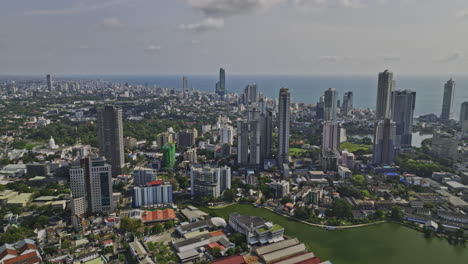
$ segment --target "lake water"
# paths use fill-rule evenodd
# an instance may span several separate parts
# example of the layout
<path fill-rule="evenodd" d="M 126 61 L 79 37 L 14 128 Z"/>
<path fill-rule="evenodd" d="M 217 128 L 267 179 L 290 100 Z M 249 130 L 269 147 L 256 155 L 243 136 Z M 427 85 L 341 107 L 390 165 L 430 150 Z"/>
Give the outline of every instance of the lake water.
<path fill-rule="evenodd" d="M 237 212 L 243 215 L 255 215 L 283 226 L 288 236 L 296 237 L 322 260 L 329 260 L 336 264 L 446 264 L 450 263 L 463 264 L 468 263 L 468 249 L 466 245 L 451 245 L 444 239 L 437 238 L 425 239 L 423 234 L 397 224 L 383 224 L 340 231 L 329 231 L 297 222 L 273 213 L 265 209 L 256 208 L 250 205 L 234 205 L 221 209 L 211 210 L 226 218 L 231 212 Z"/>

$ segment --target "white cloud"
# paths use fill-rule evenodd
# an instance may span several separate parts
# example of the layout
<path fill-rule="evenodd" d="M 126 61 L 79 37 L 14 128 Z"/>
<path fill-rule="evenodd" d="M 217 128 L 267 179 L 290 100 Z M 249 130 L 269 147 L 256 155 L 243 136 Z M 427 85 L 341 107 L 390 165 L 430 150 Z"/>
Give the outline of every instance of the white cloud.
<path fill-rule="evenodd" d="M 103 29 L 116 29 L 121 28 L 125 25 L 117 18 L 113 17 L 107 17 L 109 18 L 104 18 L 100 25 Z"/>
<path fill-rule="evenodd" d="M 460 11 L 455 15 L 459 18 L 468 18 L 468 10 L 463 10 L 461 11 Z"/>
<path fill-rule="evenodd" d="M 453 51 L 445 57 L 433 60 L 436 62 L 443 63 L 445 63 L 457 61 L 463 59 L 463 53 L 459 51 Z"/>
<path fill-rule="evenodd" d="M 367 7 L 367 5 L 366 0 L 292 0 L 295 5 L 301 8 L 303 7 L 310 8 L 362 8 Z"/>
<path fill-rule="evenodd" d="M 24 13 L 30 15 L 74 15 L 78 14 L 94 12 L 98 10 L 103 9 L 109 8 L 114 6 L 125 5 L 135 0 L 113 0 L 109 1 L 100 3 L 95 3 L 91 4 L 91 2 L 86 2 L 80 1 L 74 4 L 70 7 L 61 9 L 43 9 L 31 10 Z"/>
<path fill-rule="evenodd" d="M 157 52 L 161 50 L 161 46 L 159 45 L 154 44 L 150 44 L 145 47 L 144 51 L 151 53 L 153 53 Z"/>
<path fill-rule="evenodd" d="M 184 31 L 197 32 L 204 32 L 214 30 L 219 30 L 223 28 L 224 28 L 224 19 L 220 18 L 205 18 L 205 19 L 200 22 L 201 23 L 189 24 L 183 24 L 179 25 L 179 29 Z"/>
<path fill-rule="evenodd" d="M 192 7 L 201 11 L 207 16 L 212 17 L 223 17 L 227 16 L 238 15 L 255 11 L 260 10 L 266 9 L 275 5 L 282 2 L 288 1 L 290 0 L 186 0 L 188 4 Z"/>

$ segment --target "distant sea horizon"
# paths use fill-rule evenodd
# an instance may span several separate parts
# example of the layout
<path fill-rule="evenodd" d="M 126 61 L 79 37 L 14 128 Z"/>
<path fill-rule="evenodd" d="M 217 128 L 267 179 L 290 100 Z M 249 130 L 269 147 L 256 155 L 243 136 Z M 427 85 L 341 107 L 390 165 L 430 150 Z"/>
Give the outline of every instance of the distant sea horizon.
<path fill-rule="evenodd" d="M 370 108 L 375 109 L 377 88 L 377 75 L 363 74 L 342 74 L 338 75 L 330 74 L 311 75 L 295 74 L 232 74 L 226 73 L 226 87 L 229 93 L 241 93 L 247 84 L 256 83 L 260 92 L 271 98 L 276 98 L 280 88 L 285 87 L 290 88 L 291 95 L 294 102 L 299 102 L 315 104 L 326 89 L 333 87 L 338 91 L 338 99 L 342 102 L 343 94 L 348 91 L 354 91 L 354 106 L 361 109 Z M 417 91 L 416 100 L 415 115 L 435 114 L 440 116 L 444 84 L 452 76 L 434 75 L 394 75 L 397 90 L 408 90 Z M 167 88 L 182 89 L 182 75 L 177 74 L 157 75 L 114 75 L 105 74 L 101 75 L 58 75 L 53 78 L 60 80 L 65 79 L 100 80 L 137 85 L 157 86 Z M 215 90 L 215 85 L 218 80 L 218 75 L 187 74 L 189 86 L 199 90 L 209 92 Z M 455 119 L 458 120 L 461 103 L 468 100 L 468 76 L 454 75 L 454 79 L 456 83 L 454 104 L 455 112 Z M 46 78 L 38 75 L 12 76 L 0 76 L 0 80 L 22 79 L 27 80 Z"/>

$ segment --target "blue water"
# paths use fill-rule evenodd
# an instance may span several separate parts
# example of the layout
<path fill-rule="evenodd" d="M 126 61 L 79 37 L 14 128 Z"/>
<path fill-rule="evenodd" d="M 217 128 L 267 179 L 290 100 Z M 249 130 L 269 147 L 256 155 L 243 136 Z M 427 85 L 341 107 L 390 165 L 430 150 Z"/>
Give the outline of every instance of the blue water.
<path fill-rule="evenodd" d="M 291 75 L 230 75 L 227 71 L 226 80 L 226 86 L 229 92 L 240 93 L 248 83 L 257 83 L 259 90 L 264 93 L 267 97 L 276 98 L 281 87 L 290 87 L 293 102 L 316 103 L 325 90 L 331 87 L 336 88 L 339 93 L 338 97 L 341 101 L 345 91 L 354 91 L 354 105 L 358 108 L 375 108 L 377 87 L 377 75 L 347 76 L 335 76 L 331 75 L 313 76 Z M 444 84 L 450 76 L 403 76 L 395 75 L 396 89 L 410 89 L 417 92 L 415 115 L 434 113 L 440 116 Z M 100 79 L 123 83 L 156 85 L 160 87 L 182 89 L 182 76 L 174 75 L 156 76 L 82 76 L 73 78 Z M 455 97 L 455 117 L 457 120 L 461 103 L 468 100 L 468 76 L 452 76 L 456 82 Z M 199 75 L 193 76 L 187 75 L 190 86 L 203 91 L 214 91 L 217 80 L 217 75 Z M 57 78 L 71 78 L 64 76 L 57 76 Z"/>

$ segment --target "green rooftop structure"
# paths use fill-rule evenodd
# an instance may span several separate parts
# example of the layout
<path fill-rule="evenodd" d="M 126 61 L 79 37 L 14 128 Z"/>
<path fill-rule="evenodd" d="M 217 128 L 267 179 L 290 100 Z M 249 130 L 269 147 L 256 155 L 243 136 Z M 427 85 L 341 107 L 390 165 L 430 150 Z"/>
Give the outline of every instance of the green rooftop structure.
<path fill-rule="evenodd" d="M 176 148 L 175 143 L 168 143 L 162 148 L 163 156 L 163 164 L 165 168 L 173 168 L 175 164 L 175 158 Z"/>

